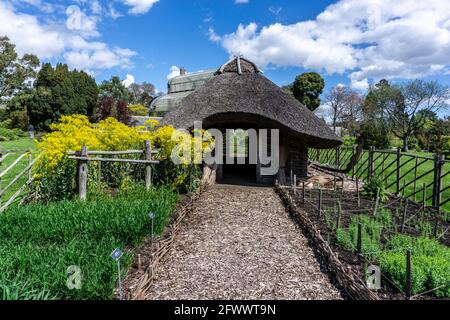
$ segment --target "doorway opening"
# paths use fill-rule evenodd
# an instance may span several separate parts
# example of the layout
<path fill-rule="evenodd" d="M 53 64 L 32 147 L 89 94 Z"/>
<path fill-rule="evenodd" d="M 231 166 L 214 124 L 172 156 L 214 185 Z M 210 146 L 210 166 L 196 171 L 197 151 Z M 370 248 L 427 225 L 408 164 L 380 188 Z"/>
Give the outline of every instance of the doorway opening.
<path fill-rule="evenodd" d="M 250 156 L 250 141 L 248 131 L 240 129 L 227 130 L 227 134 L 224 138 L 224 142 L 223 149 L 224 159 L 222 167 L 222 178 L 219 182 L 226 184 L 253 185 L 257 183 L 257 165 L 254 158 Z"/>

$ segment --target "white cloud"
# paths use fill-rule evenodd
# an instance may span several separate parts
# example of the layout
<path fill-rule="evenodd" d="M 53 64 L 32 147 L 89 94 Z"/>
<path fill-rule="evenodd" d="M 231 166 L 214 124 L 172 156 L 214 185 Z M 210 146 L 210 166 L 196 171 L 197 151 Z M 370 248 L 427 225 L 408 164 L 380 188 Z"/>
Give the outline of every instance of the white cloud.
<path fill-rule="evenodd" d="M 95 0 L 91 2 L 91 10 L 93 14 L 99 15 L 101 14 L 103 10 L 102 6 L 98 0 Z"/>
<path fill-rule="evenodd" d="M 353 87 L 358 88 L 366 87 L 370 79 L 390 78 L 414 78 L 448 71 L 450 63 L 450 2 L 443 0 L 431 0 L 424 2 L 404 0 L 341 0 L 329 6 L 313 20 L 303 21 L 288 25 L 277 23 L 266 26 L 259 27 L 254 23 L 239 26 L 235 32 L 221 36 L 221 44 L 230 55 L 240 53 L 264 67 L 271 65 L 280 66 L 296 66 L 309 69 L 322 70 L 329 74 L 349 74 Z M 213 41 L 220 37 L 214 33 Z"/>
<path fill-rule="evenodd" d="M 0 34 L 8 36 L 16 46 L 19 54 L 30 53 L 36 54 L 41 59 L 52 59 L 65 62 L 72 68 L 87 70 L 92 73 L 96 70 L 115 67 L 126 68 L 131 68 L 133 65 L 131 58 L 137 54 L 133 51 L 125 48 L 112 47 L 105 43 L 100 41 L 91 41 L 87 38 L 95 34 L 96 30 L 92 24 L 82 19 L 86 18 L 82 15 L 80 24 L 70 22 L 68 26 L 62 22 L 59 24 L 54 22 L 47 24 L 41 21 L 36 17 L 31 15 L 18 12 L 11 4 L 0 2 Z M 81 14 L 75 7 L 67 11 L 69 16 Z"/>
<path fill-rule="evenodd" d="M 176 66 L 172 66 L 170 69 L 170 73 L 167 75 L 167 79 L 169 80 L 175 77 L 180 75 L 180 68 Z"/>
<path fill-rule="evenodd" d="M 86 35 L 91 36 L 98 36 L 99 34 L 96 29 L 96 22 L 97 24 L 96 18 L 87 15 L 76 5 L 71 5 L 66 9 L 66 13 L 67 17 L 66 24 L 67 29 L 72 30 L 79 31 Z"/>
<path fill-rule="evenodd" d="M 159 0 L 122 0 L 123 3 L 131 8 L 129 11 L 130 14 L 143 14 L 148 12 L 152 7 L 155 3 L 159 2 Z"/>
<path fill-rule="evenodd" d="M 214 29 L 215 28 L 210 27 L 208 30 L 208 34 L 209 38 L 212 42 L 219 42 L 221 41 L 221 37 L 217 35 Z"/>
<path fill-rule="evenodd" d="M 364 91 L 368 89 L 369 87 L 369 82 L 367 78 L 365 78 L 361 80 L 352 80 L 351 83 L 351 87 L 358 90 Z"/>
<path fill-rule="evenodd" d="M 129 74 L 127 74 L 126 77 L 127 78 L 123 80 L 122 83 L 126 88 L 130 87 L 131 85 L 135 83 L 135 77 L 133 75 Z"/>
<path fill-rule="evenodd" d="M 33 16 L 19 13 L 16 13 L 11 5 L 0 2 L 0 34 L 8 36 L 12 42 L 16 44 L 17 50 L 20 54 L 29 53 L 33 53 L 42 58 L 50 58 L 59 54 L 65 48 L 64 40 L 60 33 L 46 26 L 41 24 L 37 18 Z"/>
<path fill-rule="evenodd" d="M 122 14 L 115 9 L 113 5 L 114 4 L 109 3 L 108 6 L 108 12 L 109 16 L 113 19 L 116 19 L 122 16 Z"/>

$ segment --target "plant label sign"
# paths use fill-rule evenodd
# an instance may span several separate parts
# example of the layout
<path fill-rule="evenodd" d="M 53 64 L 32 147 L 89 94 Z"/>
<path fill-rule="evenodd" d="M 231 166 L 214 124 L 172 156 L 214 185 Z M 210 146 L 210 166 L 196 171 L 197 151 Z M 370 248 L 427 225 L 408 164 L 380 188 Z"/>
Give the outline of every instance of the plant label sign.
<path fill-rule="evenodd" d="M 123 256 L 123 252 L 118 248 L 116 248 L 111 254 L 112 260 L 113 258 L 116 262 L 117 261 Z"/>

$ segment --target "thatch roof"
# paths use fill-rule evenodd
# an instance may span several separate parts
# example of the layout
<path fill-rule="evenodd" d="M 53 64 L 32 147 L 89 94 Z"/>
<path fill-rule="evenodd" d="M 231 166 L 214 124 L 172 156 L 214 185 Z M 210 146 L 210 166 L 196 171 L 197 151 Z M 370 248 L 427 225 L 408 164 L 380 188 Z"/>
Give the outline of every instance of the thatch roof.
<path fill-rule="evenodd" d="M 211 126 L 221 121 L 228 122 L 232 119 L 236 121 L 253 118 L 254 121 L 259 123 L 268 122 L 286 134 L 297 139 L 311 147 L 326 148 L 335 147 L 343 143 L 325 123 L 294 98 L 261 74 L 262 73 L 255 64 L 241 57 L 235 57 L 220 68 L 213 77 L 203 86 L 182 100 L 178 107 L 167 114 L 161 123 L 172 125 L 177 128 L 192 128 L 195 121 L 203 121 L 204 127 Z"/>

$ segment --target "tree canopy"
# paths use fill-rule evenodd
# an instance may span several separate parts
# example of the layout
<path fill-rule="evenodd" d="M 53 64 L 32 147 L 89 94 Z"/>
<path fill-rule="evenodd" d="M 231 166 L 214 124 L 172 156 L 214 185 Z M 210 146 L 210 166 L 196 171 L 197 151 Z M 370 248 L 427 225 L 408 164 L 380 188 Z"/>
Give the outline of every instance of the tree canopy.
<path fill-rule="evenodd" d="M 40 63 L 38 57 L 30 54 L 26 54 L 21 57 L 17 54 L 15 45 L 10 42 L 8 37 L 0 37 L 0 100 L 13 97 L 18 92 L 26 88 L 26 80 L 35 78 L 37 69 Z"/>
<path fill-rule="evenodd" d="M 99 93 L 100 97 L 109 97 L 117 101 L 123 101 L 128 104 L 132 101 L 132 96 L 128 90 L 123 84 L 118 76 L 113 76 L 110 80 L 106 80 L 101 83 L 99 87 Z"/>
<path fill-rule="evenodd" d="M 57 120 L 63 115 L 75 114 L 92 115 L 97 101 L 98 91 L 97 84 L 93 78 L 83 71 L 69 70 L 68 66 L 64 64 L 59 64 L 54 68 L 49 63 L 45 63 L 37 75 L 34 91 L 29 92 L 25 92 L 13 99 L 8 107 L 19 109 L 21 106 L 26 109 L 31 123 L 39 130 L 46 130 L 51 123 Z"/>
<path fill-rule="evenodd" d="M 304 105 L 310 110 L 313 111 L 319 107 L 321 103 L 320 96 L 324 90 L 325 84 L 324 80 L 319 74 L 314 72 L 304 73 L 296 77 L 295 82 L 291 85 L 286 88 L 291 89 L 293 94 L 296 99 Z"/>

